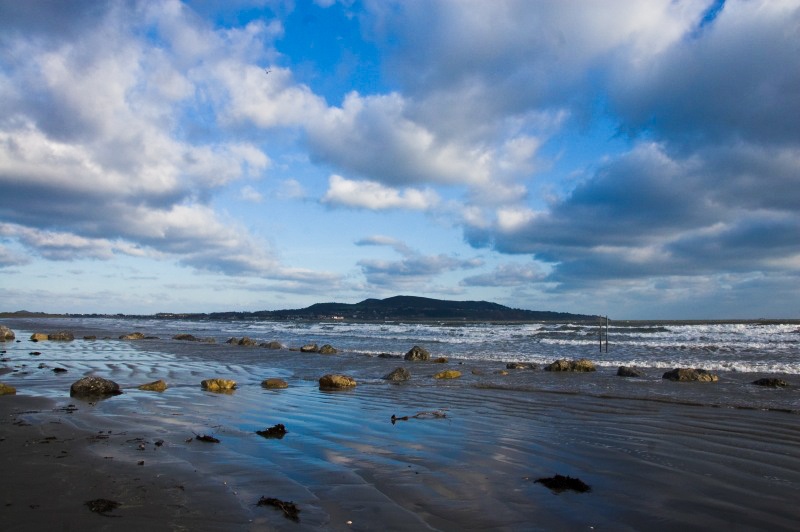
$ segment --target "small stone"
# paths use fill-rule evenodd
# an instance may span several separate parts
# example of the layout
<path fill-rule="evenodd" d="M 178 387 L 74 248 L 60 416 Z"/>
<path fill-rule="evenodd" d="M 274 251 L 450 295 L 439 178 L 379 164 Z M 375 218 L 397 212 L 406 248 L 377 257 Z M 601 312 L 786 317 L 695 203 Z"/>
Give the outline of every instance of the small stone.
<path fill-rule="evenodd" d="M 319 379 L 319 389 L 329 390 L 344 389 L 355 387 L 357 383 L 354 379 L 346 375 L 332 374 L 327 374 Z"/>
<path fill-rule="evenodd" d="M 165 391 L 168 387 L 167 383 L 163 380 L 158 380 L 153 382 L 140 385 L 138 388 L 139 390 L 161 392 Z"/>
<path fill-rule="evenodd" d="M 282 379 L 276 378 L 269 378 L 262 381 L 261 386 L 268 389 L 281 389 L 288 388 L 288 383 Z"/>
<path fill-rule="evenodd" d="M 516 362 L 506 363 L 506 369 L 524 370 L 526 369 L 535 370 L 537 367 L 537 365 L 533 363 Z"/>
<path fill-rule="evenodd" d="M 237 385 L 236 381 L 226 379 L 215 378 L 211 379 L 206 379 L 201 382 L 201 386 L 205 389 L 212 392 L 227 392 L 231 391 L 235 389 Z"/>
<path fill-rule="evenodd" d="M 461 372 L 456 370 L 446 370 L 436 373 L 434 376 L 435 379 L 455 379 L 461 377 Z"/>

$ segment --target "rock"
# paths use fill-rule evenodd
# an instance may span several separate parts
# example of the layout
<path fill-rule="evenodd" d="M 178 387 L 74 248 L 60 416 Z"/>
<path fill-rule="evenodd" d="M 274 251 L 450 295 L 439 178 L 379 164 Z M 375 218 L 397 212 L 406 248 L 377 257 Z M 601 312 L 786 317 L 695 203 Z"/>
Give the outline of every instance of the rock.
<path fill-rule="evenodd" d="M 87 397 L 100 397 L 114 395 L 118 395 L 122 393 L 119 386 L 116 382 L 96 376 L 87 376 L 75 382 L 71 385 L 70 392 L 70 396 Z"/>
<path fill-rule="evenodd" d="M 16 388 L 12 386 L 2 383 L 0 383 L 0 396 L 5 395 L 12 395 L 16 394 Z"/>
<path fill-rule="evenodd" d="M 212 392 L 228 392 L 234 390 L 238 384 L 233 380 L 215 378 L 212 379 L 207 379 L 202 381 L 201 386 L 205 389 Z"/>
<path fill-rule="evenodd" d="M 326 344 L 319 348 L 317 352 L 320 354 L 335 354 L 339 351 L 333 347 L 329 344 Z"/>
<path fill-rule="evenodd" d="M 15 339 L 15 333 L 11 329 L 4 325 L 0 325 L 0 342 L 10 341 Z"/>
<path fill-rule="evenodd" d="M 280 342 L 276 341 L 270 341 L 272 342 L 268 342 L 262 343 L 261 342 L 260 347 L 269 349 L 278 350 L 283 348 L 283 346 Z"/>
<path fill-rule="evenodd" d="M 494 373 L 501 376 L 505 376 L 509 375 L 509 372 L 507 370 L 499 370 Z"/>
<path fill-rule="evenodd" d="M 95 340 L 98 338 L 94 335 L 86 335 L 88 336 L 84 336 L 83 339 L 88 341 L 89 340 Z"/>
<path fill-rule="evenodd" d="M 393 354 L 387 353 L 381 353 L 376 356 L 379 358 L 389 359 L 392 358 L 396 358 L 398 359 L 403 357 L 400 355 Z"/>
<path fill-rule="evenodd" d="M 120 341 L 121 340 L 140 340 L 145 339 L 145 335 L 143 333 L 139 332 L 134 332 L 128 334 L 119 336 Z"/>
<path fill-rule="evenodd" d="M 314 344 L 307 344 L 303 346 L 300 348 L 300 352 L 307 353 L 314 353 L 318 352 L 318 346 L 315 342 Z"/>
<path fill-rule="evenodd" d="M 432 362 L 436 363 L 440 363 L 445 364 L 443 363 L 448 363 L 448 359 L 445 357 L 439 357 Z"/>
<path fill-rule="evenodd" d="M 537 369 L 537 365 L 533 363 L 516 362 L 506 363 L 506 369 L 524 370 L 527 369 L 533 370 Z"/>
<path fill-rule="evenodd" d="M 173 340 L 188 341 L 207 343 L 216 343 L 216 340 L 212 337 L 204 338 L 196 337 L 191 334 L 178 334 L 172 337 Z"/>
<path fill-rule="evenodd" d="M 68 370 L 65 368 L 57 367 L 52 370 L 55 374 L 66 373 Z"/>
<path fill-rule="evenodd" d="M 269 378 L 262 381 L 261 386 L 268 389 L 281 389 L 288 388 L 288 383 L 282 379 L 276 378 Z"/>
<path fill-rule="evenodd" d="M 239 346 L 245 346 L 254 347 L 258 345 L 258 342 L 250 338 L 245 336 L 245 337 L 241 338 L 238 343 Z"/>
<path fill-rule="evenodd" d="M 402 367 L 399 367 L 394 370 L 388 374 L 382 377 L 382 379 L 387 380 L 394 382 L 400 382 L 409 380 L 411 376 L 410 372 L 406 369 Z"/>
<path fill-rule="evenodd" d="M 662 378 L 674 381 L 686 382 L 690 381 L 707 382 L 714 382 L 718 381 L 718 376 L 707 371 L 707 370 L 696 368 L 676 368 L 663 374 Z"/>
<path fill-rule="evenodd" d="M 617 371 L 617 376 L 626 377 L 643 377 L 644 373 L 639 369 L 635 367 L 624 366 L 620 366 Z"/>
<path fill-rule="evenodd" d="M 436 373 L 432 378 L 439 379 L 453 379 L 461 377 L 461 372 L 456 370 L 447 370 Z"/>
<path fill-rule="evenodd" d="M 57 332 L 51 333 L 47 335 L 48 337 L 47 339 L 51 341 L 74 341 L 74 334 L 69 331 L 59 331 Z"/>
<path fill-rule="evenodd" d="M 238 344 L 239 340 L 237 338 L 233 337 L 231 337 L 224 343 L 229 344 Z"/>
<path fill-rule="evenodd" d="M 319 379 L 319 389 L 329 390 L 344 389 L 355 387 L 358 383 L 352 378 L 346 375 L 328 374 Z"/>
<path fill-rule="evenodd" d="M 36 332 L 31 335 L 30 340 L 36 342 L 41 341 L 45 341 L 49 339 L 49 335 L 46 333 L 38 333 Z"/>
<path fill-rule="evenodd" d="M 547 371 L 552 371 L 559 372 L 557 371 L 578 372 L 591 372 L 596 371 L 596 368 L 592 362 L 586 359 L 582 359 L 569 361 L 565 359 L 559 359 L 544 368 Z"/>
<path fill-rule="evenodd" d="M 256 434 L 269 439 L 273 438 L 278 439 L 282 439 L 288 432 L 283 424 L 277 424 L 274 426 L 266 429 L 262 431 L 256 431 Z"/>
<path fill-rule="evenodd" d="M 404 358 L 405 360 L 414 361 L 426 361 L 430 359 L 430 353 L 423 348 L 418 346 L 413 346 L 406 354 Z"/>
<path fill-rule="evenodd" d="M 545 478 L 540 478 L 534 481 L 536 483 L 540 483 L 554 492 L 559 493 L 568 490 L 576 491 L 582 493 L 591 491 L 591 487 L 578 478 L 560 475 L 557 474 L 553 477 Z"/>
<path fill-rule="evenodd" d="M 162 380 L 158 380 L 153 382 L 140 385 L 138 388 L 139 390 L 161 392 L 165 391 L 168 387 L 166 382 Z"/>
<path fill-rule="evenodd" d="M 784 380 L 777 378 L 762 378 L 752 382 L 752 384 L 760 386 L 777 388 L 778 387 L 784 387 L 788 386 L 788 382 Z"/>

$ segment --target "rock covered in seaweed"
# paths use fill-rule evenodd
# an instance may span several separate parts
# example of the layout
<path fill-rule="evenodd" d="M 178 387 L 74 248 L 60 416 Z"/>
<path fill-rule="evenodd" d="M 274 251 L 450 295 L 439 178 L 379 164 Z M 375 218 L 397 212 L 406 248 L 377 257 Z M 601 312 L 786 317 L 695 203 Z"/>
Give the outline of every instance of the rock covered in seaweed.
<path fill-rule="evenodd" d="M 325 390 L 349 389 L 356 386 L 357 382 L 351 377 L 345 375 L 335 374 L 327 374 L 319 379 L 319 388 Z"/>
<path fill-rule="evenodd" d="M 259 347 L 265 348 L 267 349 L 278 350 L 283 348 L 283 346 L 280 342 L 276 341 L 272 341 L 270 342 L 265 342 L 260 344 Z"/>
<path fill-rule="evenodd" d="M 316 353 L 320 350 L 319 349 L 318 345 L 315 343 L 310 343 L 312 344 L 307 344 L 301 347 L 300 348 L 300 352 L 307 353 Z"/>
<path fill-rule="evenodd" d="M 461 372 L 456 370 L 445 370 L 435 374 L 432 378 L 439 379 L 455 379 L 461 377 Z"/>
<path fill-rule="evenodd" d="M 428 361 L 430 358 L 430 354 L 427 350 L 423 348 L 418 346 L 414 346 L 405 354 L 404 359 L 411 361 Z"/>
<path fill-rule="evenodd" d="M 778 378 L 762 378 L 752 382 L 752 384 L 765 387 L 771 387 L 775 388 L 788 386 L 788 382 L 782 379 Z"/>
<path fill-rule="evenodd" d="M 582 359 L 574 360 L 559 359 L 544 368 L 546 371 L 559 372 L 559 371 L 568 372 L 592 372 L 596 371 L 595 365 L 587 359 L 583 358 Z"/>
<path fill-rule="evenodd" d="M 216 343 L 215 338 L 211 337 L 202 338 L 193 336 L 192 334 L 177 334 L 172 337 L 173 340 L 188 341 L 206 343 Z"/>
<path fill-rule="evenodd" d="M 233 391 L 237 385 L 236 381 L 227 379 L 215 378 L 203 380 L 201 383 L 202 388 L 212 392 L 226 392 Z"/>
<path fill-rule="evenodd" d="M 95 376 L 88 376 L 80 379 L 72 384 L 70 390 L 70 395 L 77 397 L 100 397 L 118 395 L 122 393 L 118 384 L 114 381 Z"/>
<path fill-rule="evenodd" d="M 281 389 L 288 388 L 288 383 L 282 379 L 276 378 L 268 378 L 263 380 L 261 384 L 262 388 L 273 389 Z"/>
<path fill-rule="evenodd" d="M 121 340 L 140 340 L 145 339 L 145 334 L 140 332 L 135 332 L 131 333 L 119 336 L 120 341 Z"/>
<path fill-rule="evenodd" d="M 537 369 L 537 365 L 534 363 L 516 362 L 506 363 L 506 369 L 524 370 L 525 369 L 533 370 Z"/>
<path fill-rule="evenodd" d="M 168 387 L 167 383 L 163 380 L 158 380 L 153 382 L 140 385 L 138 387 L 139 390 L 161 392 L 165 391 Z"/>
<path fill-rule="evenodd" d="M 16 388 L 10 385 L 4 384 L 5 383 L 0 383 L 0 396 L 5 395 L 12 395 L 16 394 Z"/>
<path fill-rule="evenodd" d="M 320 354 L 335 354 L 339 351 L 329 344 L 326 344 L 319 348 L 317 352 Z"/>
<path fill-rule="evenodd" d="M 715 382 L 719 380 L 717 375 L 711 373 L 705 369 L 695 368 L 675 368 L 675 369 L 668 371 L 663 374 L 662 378 L 673 381 L 686 382 Z"/>

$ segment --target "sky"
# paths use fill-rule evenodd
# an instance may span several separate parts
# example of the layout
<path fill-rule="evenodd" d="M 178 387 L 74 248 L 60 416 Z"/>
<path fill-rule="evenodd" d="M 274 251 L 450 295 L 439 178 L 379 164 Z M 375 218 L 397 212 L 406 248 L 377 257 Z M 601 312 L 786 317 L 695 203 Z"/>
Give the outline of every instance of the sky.
<path fill-rule="evenodd" d="M 200 0 L 192 1 L 0 0 L 0 310 L 81 313 L 128 313 L 242 311 L 300 308 L 317 302 L 354 302 L 403 294 L 455 300 L 489 300 L 516 308 L 607 315 L 614 319 L 800 318 L 800 0 L 492 0 Z"/>

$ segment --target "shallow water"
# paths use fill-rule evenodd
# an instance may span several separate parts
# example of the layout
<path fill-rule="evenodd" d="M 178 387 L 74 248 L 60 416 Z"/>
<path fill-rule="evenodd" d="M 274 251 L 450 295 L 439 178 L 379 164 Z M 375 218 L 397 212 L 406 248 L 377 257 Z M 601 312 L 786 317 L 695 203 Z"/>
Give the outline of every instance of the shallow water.
<path fill-rule="evenodd" d="M 136 341 L 109 339 L 34 343 L 27 340 L 32 330 L 7 321 L 22 341 L 0 344 L 9 372 L 1 378 L 21 391 L 54 398 L 60 406 L 76 403 L 88 428 L 127 433 L 95 444 L 97 454 L 123 460 L 167 461 L 195 469 L 209 482 L 224 483 L 237 496 L 254 529 L 434 530 L 677 529 L 794 529 L 800 514 L 795 502 L 800 496 L 800 384 L 797 373 L 719 371 L 720 383 L 676 383 L 662 380 L 660 365 L 645 366 L 645 379 L 617 378 L 615 362 L 653 350 L 665 366 L 682 365 L 677 355 L 688 350 L 687 361 L 699 361 L 701 348 L 666 347 L 665 331 L 628 331 L 632 338 L 649 338 L 647 348 L 633 342 L 625 349 L 612 344 L 597 373 L 572 375 L 519 369 L 500 376 L 506 362 L 590 356 L 591 345 L 579 341 L 584 328 L 562 325 L 572 340 L 530 342 L 526 326 L 502 326 L 491 332 L 484 326 L 371 325 L 357 337 L 351 324 L 277 324 L 62 320 L 39 323 L 49 331 L 64 329 L 113 338 L 136 329 L 163 339 Z M 114 379 L 123 386 L 125 394 L 92 404 L 68 398 L 69 385 L 86 373 Z M 278 340 L 292 348 L 309 342 L 330 343 L 345 352 L 333 356 L 225 345 L 226 337 L 246 335 L 262 341 Z M 744 340 L 740 327 L 714 333 L 727 355 L 755 352 L 765 338 Z M 579 477 L 593 488 L 590 493 L 552 493 L 534 480 L 556 474 Z M 414 363 L 370 356 L 382 352 L 400 355 L 415 343 L 451 360 L 448 364 Z M 283 518 L 276 510 L 254 506 L 261 495 L 294 501 L 302 508 L 300 525 Z M 357 389 L 344 392 L 320 392 L 316 381 L 323 373 L 345 373 L 357 379 Z M 773 363 L 762 352 L 757 362 L 792 367 L 792 331 L 781 329 Z M 209 377 L 233 378 L 240 385 L 231 395 L 203 392 L 198 383 Z M 765 389 L 749 384 L 755 377 L 780 375 L 792 385 L 785 389 Z M 413 380 L 396 386 L 380 378 L 398 365 L 410 369 Z M 215 337 L 220 344 L 204 344 L 170 340 L 176 332 Z M 265 439 L 254 433 L 281 422 L 290 432 L 282 439 Z M 161 394 L 135 390 L 135 385 L 161 378 L 171 387 Z M 281 377 L 291 384 L 286 390 L 263 390 L 259 383 L 266 377 Z M 709 331 L 682 331 L 683 345 L 705 344 Z M 440 382 L 431 375 L 444 368 L 463 371 L 459 380 Z M 193 434 L 213 434 L 221 444 L 198 443 Z M 421 413 L 440 413 L 391 423 L 391 417 Z M 489 356 L 480 356 L 492 343 L 499 347 Z M 66 367 L 68 373 L 53 374 L 52 367 Z M 157 438 L 166 442 L 157 450 L 151 445 Z M 148 441 L 147 451 L 138 450 L 139 441 Z M 719 349 L 708 351 L 720 360 Z"/>

